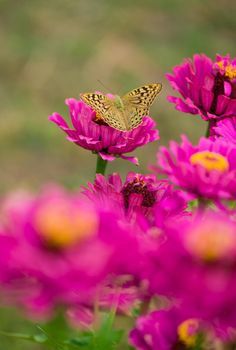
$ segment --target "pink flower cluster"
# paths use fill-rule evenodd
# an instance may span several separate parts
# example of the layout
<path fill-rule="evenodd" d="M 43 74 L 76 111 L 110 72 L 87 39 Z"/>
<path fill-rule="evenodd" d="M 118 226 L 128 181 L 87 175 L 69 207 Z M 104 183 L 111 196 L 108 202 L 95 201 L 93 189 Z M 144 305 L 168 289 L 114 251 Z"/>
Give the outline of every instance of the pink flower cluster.
<path fill-rule="evenodd" d="M 187 60 L 181 65 L 174 68 L 174 74 L 166 75 L 172 86 L 182 97 L 169 97 L 179 111 L 200 115 L 209 124 L 210 132 L 209 137 L 201 137 L 197 145 L 193 145 L 184 134 L 181 138 L 181 144 L 171 140 L 169 146 L 159 148 L 155 163 L 150 168 L 153 173 L 145 174 L 129 172 L 123 181 L 119 173 L 112 173 L 106 177 L 103 169 L 98 172 L 94 180 L 76 192 L 71 193 L 59 186 L 47 186 L 37 196 L 22 192 L 11 194 L 2 199 L 0 209 L 0 294 L 3 301 L 16 304 L 32 317 L 50 318 L 60 306 L 72 326 L 89 326 L 96 332 L 98 314 L 108 313 L 133 318 L 135 325 L 129 333 L 129 343 L 138 350 L 234 349 L 236 341 L 236 114 L 236 59 L 231 60 L 229 56 L 216 56 L 215 62 L 204 55 L 195 55 L 193 61 Z M 56 112 L 48 118 L 58 125 L 67 135 L 68 140 L 96 154 L 105 164 L 119 156 L 137 164 L 137 158 L 124 155 L 160 137 L 154 121 L 148 116 L 144 116 L 142 124 L 128 132 L 119 131 L 105 124 L 90 107 L 81 101 L 69 98 L 66 102 L 69 108 L 72 127 Z"/>

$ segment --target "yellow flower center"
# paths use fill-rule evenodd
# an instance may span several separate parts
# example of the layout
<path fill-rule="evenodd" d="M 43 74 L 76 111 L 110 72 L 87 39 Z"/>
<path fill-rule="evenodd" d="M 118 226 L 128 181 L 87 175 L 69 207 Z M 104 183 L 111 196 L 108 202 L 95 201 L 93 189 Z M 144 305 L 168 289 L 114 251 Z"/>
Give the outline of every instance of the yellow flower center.
<path fill-rule="evenodd" d="M 209 151 L 200 151 L 202 152 L 197 152 L 193 154 L 190 158 L 190 163 L 193 165 L 199 165 L 203 166 L 206 170 L 210 171 L 215 170 L 222 172 L 226 172 L 229 168 L 229 164 L 227 159 L 222 155 L 218 153 Z"/>
<path fill-rule="evenodd" d="M 216 63 L 219 67 L 222 72 L 223 70 L 225 77 L 226 77 L 230 79 L 235 79 L 236 77 L 236 65 L 232 65 L 232 64 L 225 65 L 224 61 L 223 60 Z"/>
<path fill-rule="evenodd" d="M 197 319 L 188 319 L 180 324 L 178 327 L 177 331 L 179 338 L 185 345 L 190 346 L 194 346 L 196 342 L 199 329 L 199 323 Z"/>
<path fill-rule="evenodd" d="M 96 215 L 92 210 L 79 208 L 76 211 L 75 208 L 63 201 L 59 202 L 58 201 L 49 203 L 43 206 L 37 211 L 34 222 L 36 229 L 48 246 L 55 248 L 66 248 L 83 240 L 90 237 L 96 233 L 98 223 L 98 219 Z"/>
<path fill-rule="evenodd" d="M 230 256 L 230 254 L 236 245 L 236 234 L 233 227 L 225 222 L 216 222 L 212 220 L 201 224 L 196 226 L 189 233 L 186 238 L 186 243 L 187 249 L 191 251 L 194 255 L 206 261 L 213 261 Z"/>

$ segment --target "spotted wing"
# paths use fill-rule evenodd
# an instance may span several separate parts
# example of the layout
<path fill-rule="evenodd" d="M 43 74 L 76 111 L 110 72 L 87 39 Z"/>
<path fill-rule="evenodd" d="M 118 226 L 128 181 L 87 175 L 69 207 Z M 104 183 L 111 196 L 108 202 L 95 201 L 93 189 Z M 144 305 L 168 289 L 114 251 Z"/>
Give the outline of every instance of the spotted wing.
<path fill-rule="evenodd" d="M 124 115 L 124 111 L 117 108 L 118 107 L 113 106 L 104 116 L 104 119 L 107 124 L 112 127 L 118 130 L 123 131 L 128 131 L 129 129 L 127 125 L 126 120 Z"/>
<path fill-rule="evenodd" d="M 148 84 L 141 87 L 135 89 L 131 91 L 122 97 L 122 100 L 124 105 L 124 109 L 128 111 L 130 117 L 129 120 L 129 128 L 132 129 L 140 125 L 142 121 L 142 117 L 149 114 L 149 109 L 155 98 L 162 88 L 162 85 L 159 83 L 155 84 Z"/>
<path fill-rule="evenodd" d="M 98 115 L 98 117 L 100 117 L 110 126 L 118 130 L 122 131 L 126 131 L 127 127 L 125 123 L 123 115 L 123 111 L 119 110 L 115 105 L 113 100 L 110 99 L 106 96 L 102 94 L 90 93 L 80 94 L 82 100 L 91 107 L 95 110 Z"/>
<path fill-rule="evenodd" d="M 89 93 L 82 93 L 84 94 L 80 94 L 81 99 L 88 105 L 98 113 L 100 117 L 104 119 L 104 116 L 110 108 L 111 110 L 112 105 L 111 101 L 104 95 L 103 94 Z"/>

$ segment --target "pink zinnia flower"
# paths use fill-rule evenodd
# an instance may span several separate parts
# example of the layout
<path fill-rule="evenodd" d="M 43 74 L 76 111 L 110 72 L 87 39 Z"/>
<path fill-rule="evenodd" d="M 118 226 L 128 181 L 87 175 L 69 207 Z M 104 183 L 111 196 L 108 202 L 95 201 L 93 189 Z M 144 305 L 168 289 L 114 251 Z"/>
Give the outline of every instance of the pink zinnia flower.
<path fill-rule="evenodd" d="M 230 56 L 223 56 L 217 55 L 214 63 L 208 56 L 196 54 L 191 62 L 189 58 L 182 64 L 174 68 L 174 74 L 167 74 L 167 78 L 170 82 L 173 88 L 178 91 L 182 96 L 182 98 L 172 96 L 168 96 L 168 100 L 176 105 L 176 109 L 187 113 L 196 114 L 200 114 L 203 120 L 219 119 L 219 118 L 235 116 L 236 114 L 236 58 L 230 61 Z"/>
<path fill-rule="evenodd" d="M 230 220 L 226 214 L 222 212 L 214 212 L 209 210 L 204 213 L 198 212 L 193 219 L 178 224 L 178 226 L 174 225 L 166 230 L 166 240 L 162 242 L 156 250 L 150 253 L 149 258 L 150 260 L 149 273 L 147 268 L 145 272 L 147 273 L 151 291 L 158 294 L 176 298 L 175 299 L 181 307 L 181 312 L 184 317 L 194 317 L 202 319 L 211 324 L 214 325 L 215 329 L 224 331 L 229 327 L 236 327 L 236 310 L 235 306 L 236 284 L 236 225 L 235 221 Z"/>
<path fill-rule="evenodd" d="M 236 144 L 236 116 L 232 117 L 223 119 L 217 122 L 215 127 L 213 127 L 213 130 L 216 135 L 216 136 L 220 136 L 222 138 L 226 141 Z"/>
<path fill-rule="evenodd" d="M 199 320 L 193 318 L 191 319 L 184 319 L 179 313 L 177 309 L 173 308 L 168 310 L 164 310 L 154 311 L 147 315 L 139 317 L 136 322 L 136 327 L 130 332 L 129 339 L 131 344 L 138 350 L 161 350 L 186 349 L 194 347 L 197 343 L 200 335 L 203 336 L 204 326 Z"/>
<path fill-rule="evenodd" d="M 0 291 L 11 301 L 15 301 L 35 315 L 48 314 L 58 305 L 64 305 L 68 307 L 74 307 L 84 303 L 92 303 L 95 296 L 94 290 L 101 287 L 109 274 L 118 275 L 135 273 L 139 257 L 137 240 L 133 234 L 121 227 L 119 213 L 114 213 L 107 208 L 105 210 L 97 205 L 94 205 L 77 193 L 71 194 L 58 187 L 51 187 L 44 190 L 41 194 L 34 198 L 23 195 L 21 205 L 19 195 L 15 204 L 14 198 L 8 199 L 2 205 L 1 212 L 4 216 L 1 223 L 0 242 L 0 255 L 3 259 L 1 267 L 0 282 Z M 132 258 L 130 259 L 130 248 L 132 252 Z"/>
<path fill-rule="evenodd" d="M 82 101 L 71 98 L 66 100 L 66 104 L 69 108 L 70 115 L 73 128 L 68 125 L 59 113 L 54 113 L 48 118 L 53 122 L 59 126 L 67 135 L 67 139 L 84 148 L 99 154 L 103 160 L 113 161 L 117 156 L 128 160 L 136 164 L 139 164 L 137 158 L 131 156 L 125 156 L 125 154 L 133 151 L 137 148 L 142 146 L 148 143 L 159 139 L 159 133 L 157 129 L 155 129 L 155 122 L 150 117 L 146 116 L 144 117 L 141 125 L 134 129 L 128 132 L 119 131 L 109 126 L 99 119 L 97 118 L 95 110 L 94 111 Z"/>
<path fill-rule="evenodd" d="M 186 202 L 180 192 L 173 189 L 171 185 L 166 180 L 158 181 L 155 175 L 145 175 L 129 172 L 123 184 L 119 174 L 116 173 L 109 175 L 107 179 L 103 175 L 97 174 L 94 183 L 88 183 L 88 188 L 84 187 L 84 194 L 93 201 L 97 201 L 105 205 L 106 201 L 114 203 L 113 207 L 116 211 L 120 211 L 127 217 L 130 222 L 137 222 L 142 225 L 146 223 L 137 214 L 142 214 L 149 219 L 149 224 L 156 225 L 161 228 L 167 220 L 183 213 L 187 206 Z"/>
<path fill-rule="evenodd" d="M 186 136 L 182 136 L 182 144 L 171 141 L 169 149 L 162 146 L 157 154 L 157 165 L 156 170 L 161 173 L 166 174 L 173 183 L 196 197 L 214 200 L 221 199 L 235 199 L 236 195 L 236 146 L 220 139 L 214 141 L 205 138 L 201 138 L 197 146 L 192 145 Z"/>

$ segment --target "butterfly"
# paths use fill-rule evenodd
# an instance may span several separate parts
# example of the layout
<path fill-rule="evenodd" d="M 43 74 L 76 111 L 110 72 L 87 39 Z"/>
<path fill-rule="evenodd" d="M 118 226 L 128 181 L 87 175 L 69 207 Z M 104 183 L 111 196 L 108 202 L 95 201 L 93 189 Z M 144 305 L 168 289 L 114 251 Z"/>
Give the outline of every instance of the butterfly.
<path fill-rule="evenodd" d="M 142 117 L 149 114 L 149 109 L 155 98 L 162 88 L 162 86 L 159 82 L 154 84 L 148 84 L 130 91 L 128 93 L 121 97 L 118 95 L 105 95 L 101 93 L 84 93 L 80 95 L 81 99 L 88 105 L 94 109 L 98 116 L 106 123 L 110 126 L 118 130 L 123 131 L 129 131 L 139 126 L 142 122 Z"/>

